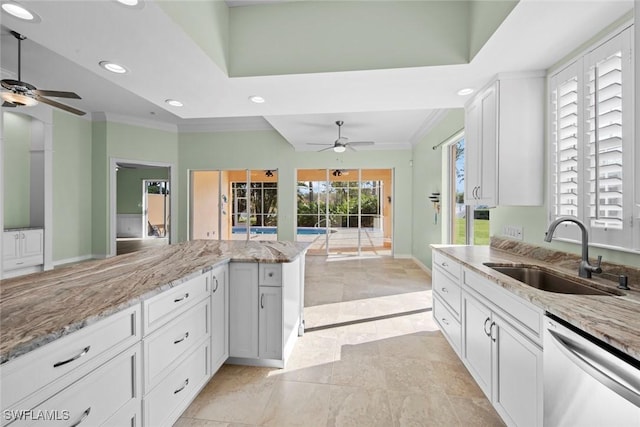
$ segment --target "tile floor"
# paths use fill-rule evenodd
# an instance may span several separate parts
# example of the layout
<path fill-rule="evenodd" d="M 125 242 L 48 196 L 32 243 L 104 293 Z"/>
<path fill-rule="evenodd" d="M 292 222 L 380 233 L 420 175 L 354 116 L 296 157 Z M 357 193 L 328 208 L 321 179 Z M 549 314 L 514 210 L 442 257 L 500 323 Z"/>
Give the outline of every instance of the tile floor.
<path fill-rule="evenodd" d="M 442 335 L 432 319 L 430 278 L 411 260 L 385 258 L 330 258 L 308 256 L 306 266 L 305 312 L 307 332 L 298 341 L 285 370 L 278 369 L 225 365 L 218 372 L 173 427 L 290 426 L 502 426 L 502 422 Z"/>

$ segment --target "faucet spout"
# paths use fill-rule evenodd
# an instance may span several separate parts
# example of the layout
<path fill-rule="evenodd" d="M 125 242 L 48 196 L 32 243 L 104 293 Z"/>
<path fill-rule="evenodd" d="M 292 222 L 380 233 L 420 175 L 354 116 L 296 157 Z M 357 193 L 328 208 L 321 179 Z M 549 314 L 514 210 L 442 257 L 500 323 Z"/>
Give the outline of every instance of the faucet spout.
<path fill-rule="evenodd" d="M 559 224 L 565 222 L 571 222 L 576 224 L 581 230 L 581 243 L 582 251 L 581 260 L 578 271 L 579 277 L 591 278 L 593 272 L 598 274 L 602 272 L 601 265 L 602 256 L 598 256 L 598 260 L 597 265 L 594 266 L 589 263 L 588 246 L 588 232 L 584 224 L 576 218 L 572 217 L 561 217 L 558 218 L 550 224 L 544 239 L 547 242 L 551 242 L 555 231 Z"/>

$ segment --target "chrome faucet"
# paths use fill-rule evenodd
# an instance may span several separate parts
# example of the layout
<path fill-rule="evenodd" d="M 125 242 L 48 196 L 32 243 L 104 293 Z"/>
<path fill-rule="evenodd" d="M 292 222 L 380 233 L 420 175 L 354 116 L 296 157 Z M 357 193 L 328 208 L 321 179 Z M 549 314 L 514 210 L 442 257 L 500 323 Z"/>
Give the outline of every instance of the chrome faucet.
<path fill-rule="evenodd" d="M 600 254 L 598 257 L 596 266 L 594 266 L 589 263 L 588 248 L 588 233 L 584 224 L 576 218 L 570 217 L 560 217 L 551 223 L 545 235 L 544 241 L 551 242 L 555 230 L 558 225 L 563 222 L 572 222 L 576 224 L 580 227 L 582 234 L 582 259 L 579 265 L 578 271 L 579 277 L 587 278 L 591 278 L 593 272 L 597 274 L 602 273 L 601 263 L 602 257 Z"/>

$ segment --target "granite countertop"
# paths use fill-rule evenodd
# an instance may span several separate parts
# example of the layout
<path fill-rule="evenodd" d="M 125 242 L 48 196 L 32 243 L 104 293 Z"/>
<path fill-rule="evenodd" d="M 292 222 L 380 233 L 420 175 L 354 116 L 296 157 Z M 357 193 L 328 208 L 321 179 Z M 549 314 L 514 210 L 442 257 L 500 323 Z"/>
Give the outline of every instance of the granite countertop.
<path fill-rule="evenodd" d="M 458 261 L 468 268 L 542 309 L 564 320 L 582 330 L 596 337 L 640 361 L 640 284 L 637 280 L 640 270 L 627 266 L 603 265 L 604 271 L 623 271 L 629 274 L 629 286 L 632 290 L 620 290 L 616 288 L 617 282 L 601 279 L 594 274 L 593 279 L 580 279 L 577 274 L 577 262 L 580 257 L 539 248 L 520 250 L 512 243 L 499 242 L 496 248 L 492 240 L 492 246 L 470 246 L 432 245 L 433 249 Z M 500 273 L 483 264 L 488 262 L 499 264 L 519 264 L 536 265 L 553 270 L 563 276 L 603 289 L 622 294 L 609 296 L 560 294 L 536 289 Z"/>
<path fill-rule="evenodd" d="M 307 244 L 302 243 L 267 241 L 223 241 L 198 240 L 154 248 L 101 260 L 89 261 L 62 268 L 0 281 L 0 364 L 121 310 L 127 308 L 229 261 L 279 263 L 293 261 L 306 250 Z"/>

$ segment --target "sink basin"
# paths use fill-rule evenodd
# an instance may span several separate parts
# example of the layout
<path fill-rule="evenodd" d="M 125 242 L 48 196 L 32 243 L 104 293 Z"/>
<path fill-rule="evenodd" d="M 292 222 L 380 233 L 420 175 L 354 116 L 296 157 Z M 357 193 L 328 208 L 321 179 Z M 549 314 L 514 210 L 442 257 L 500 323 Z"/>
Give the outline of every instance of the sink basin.
<path fill-rule="evenodd" d="M 614 291 L 609 292 L 582 284 L 578 282 L 558 275 L 548 270 L 535 266 L 509 266 L 487 263 L 485 265 L 500 273 L 504 274 L 527 285 L 544 291 L 567 294 L 588 295 L 602 295 L 607 296 L 622 295 Z"/>

